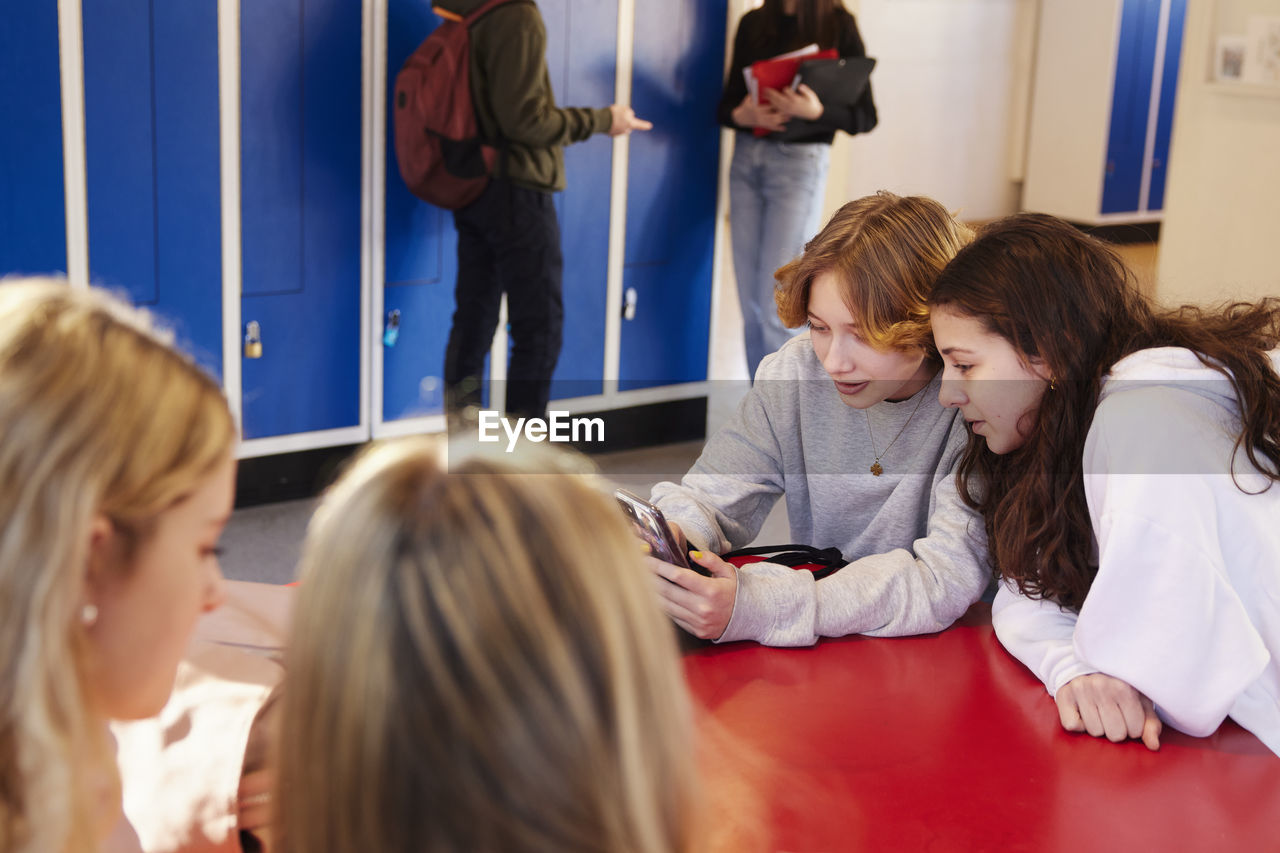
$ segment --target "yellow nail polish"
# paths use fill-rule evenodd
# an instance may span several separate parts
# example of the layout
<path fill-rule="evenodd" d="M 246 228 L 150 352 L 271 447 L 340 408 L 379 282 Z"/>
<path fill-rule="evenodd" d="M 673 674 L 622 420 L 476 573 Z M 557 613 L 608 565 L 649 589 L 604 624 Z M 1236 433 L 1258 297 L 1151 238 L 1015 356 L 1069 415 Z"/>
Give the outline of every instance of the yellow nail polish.
<path fill-rule="evenodd" d="M 700 560 L 703 556 L 703 552 L 695 550 L 690 552 L 690 556 L 696 560 Z"/>

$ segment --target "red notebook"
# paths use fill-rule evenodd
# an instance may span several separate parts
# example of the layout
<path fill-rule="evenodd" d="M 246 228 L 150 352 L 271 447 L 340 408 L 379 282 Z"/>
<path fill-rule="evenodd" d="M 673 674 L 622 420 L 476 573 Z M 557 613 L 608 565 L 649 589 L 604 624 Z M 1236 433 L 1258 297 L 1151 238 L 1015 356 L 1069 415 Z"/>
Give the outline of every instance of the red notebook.
<path fill-rule="evenodd" d="M 744 74 L 748 89 L 758 104 L 767 103 L 764 93 L 767 88 L 781 90 L 792 86 L 796 81 L 802 62 L 818 59 L 834 59 L 839 56 L 835 49 L 818 50 L 817 45 L 811 45 L 805 48 L 751 64 Z M 768 135 L 769 131 L 756 127 L 753 132 L 758 136 Z"/>

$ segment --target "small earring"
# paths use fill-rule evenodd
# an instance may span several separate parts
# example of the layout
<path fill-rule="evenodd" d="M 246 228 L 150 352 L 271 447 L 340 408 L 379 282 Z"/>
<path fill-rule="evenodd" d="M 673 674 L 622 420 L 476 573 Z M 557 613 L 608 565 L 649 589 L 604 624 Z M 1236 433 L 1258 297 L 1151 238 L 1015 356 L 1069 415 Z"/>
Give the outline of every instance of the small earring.
<path fill-rule="evenodd" d="M 97 606 L 91 603 L 83 605 L 81 613 L 81 622 L 86 628 L 91 627 L 96 623 L 99 613 Z"/>
<path fill-rule="evenodd" d="M 1056 379 L 1051 378 L 1049 385 L 1049 390 L 1052 391 L 1056 390 Z"/>

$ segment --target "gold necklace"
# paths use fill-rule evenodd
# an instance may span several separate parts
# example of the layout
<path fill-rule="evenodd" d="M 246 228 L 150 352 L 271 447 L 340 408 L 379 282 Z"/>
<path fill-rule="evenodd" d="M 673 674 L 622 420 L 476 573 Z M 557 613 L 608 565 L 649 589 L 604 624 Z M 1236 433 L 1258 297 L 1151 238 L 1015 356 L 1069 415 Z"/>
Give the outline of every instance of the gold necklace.
<path fill-rule="evenodd" d="M 919 392 L 920 398 L 915 407 L 897 434 L 885 449 L 881 453 L 876 453 L 874 436 L 870 422 L 869 409 L 864 412 L 872 449 L 875 460 L 870 467 L 870 472 L 875 476 L 881 476 L 884 470 L 880 463 L 880 459 L 887 453 L 900 437 L 920 407 L 926 395 L 927 386 Z"/>

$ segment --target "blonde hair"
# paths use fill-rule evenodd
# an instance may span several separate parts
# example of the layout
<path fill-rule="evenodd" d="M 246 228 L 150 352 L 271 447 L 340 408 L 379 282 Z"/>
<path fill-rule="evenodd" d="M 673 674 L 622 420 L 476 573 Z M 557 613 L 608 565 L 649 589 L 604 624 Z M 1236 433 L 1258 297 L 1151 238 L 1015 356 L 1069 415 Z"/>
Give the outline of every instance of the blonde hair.
<path fill-rule="evenodd" d="M 780 318 L 787 327 L 801 326 L 807 321 L 809 296 L 814 278 L 822 274 L 833 273 L 841 284 L 843 299 L 868 343 L 880 350 L 924 350 L 929 357 L 936 358 L 929 320 L 928 300 L 934 280 L 950 260 L 974 236 L 969 228 L 957 221 L 942 205 L 931 199 L 917 196 L 903 197 L 884 191 L 845 204 L 806 246 L 803 255 L 776 271 L 775 297 Z"/>
<path fill-rule="evenodd" d="M 158 513 L 187 493 L 231 451 L 235 428 L 220 387 L 155 330 L 148 315 L 96 290 L 72 290 L 64 281 L 48 279 L 0 279 L 0 484 L 0 669 L 0 849 L 23 851 L 97 850 L 94 815 L 103 796 L 119 798 L 119 781 L 102 722 L 87 709 L 82 667 L 84 629 L 78 619 L 92 518 L 100 513 L 131 534 L 136 545 Z"/>
<path fill-rule="evenodd" d="M 372 447 L 332 488 L 312 521 L 303 555 L 300 592 L 291 632 L 280 734 L 278 820 L 283 851 L 611 851 L 655 853 L 689 849 L 693 780 L 689 707 L 671 624 L 661 615 L 636 541 L 614 501 L 566 457 L 486 458 L 422 437 Z"/>

